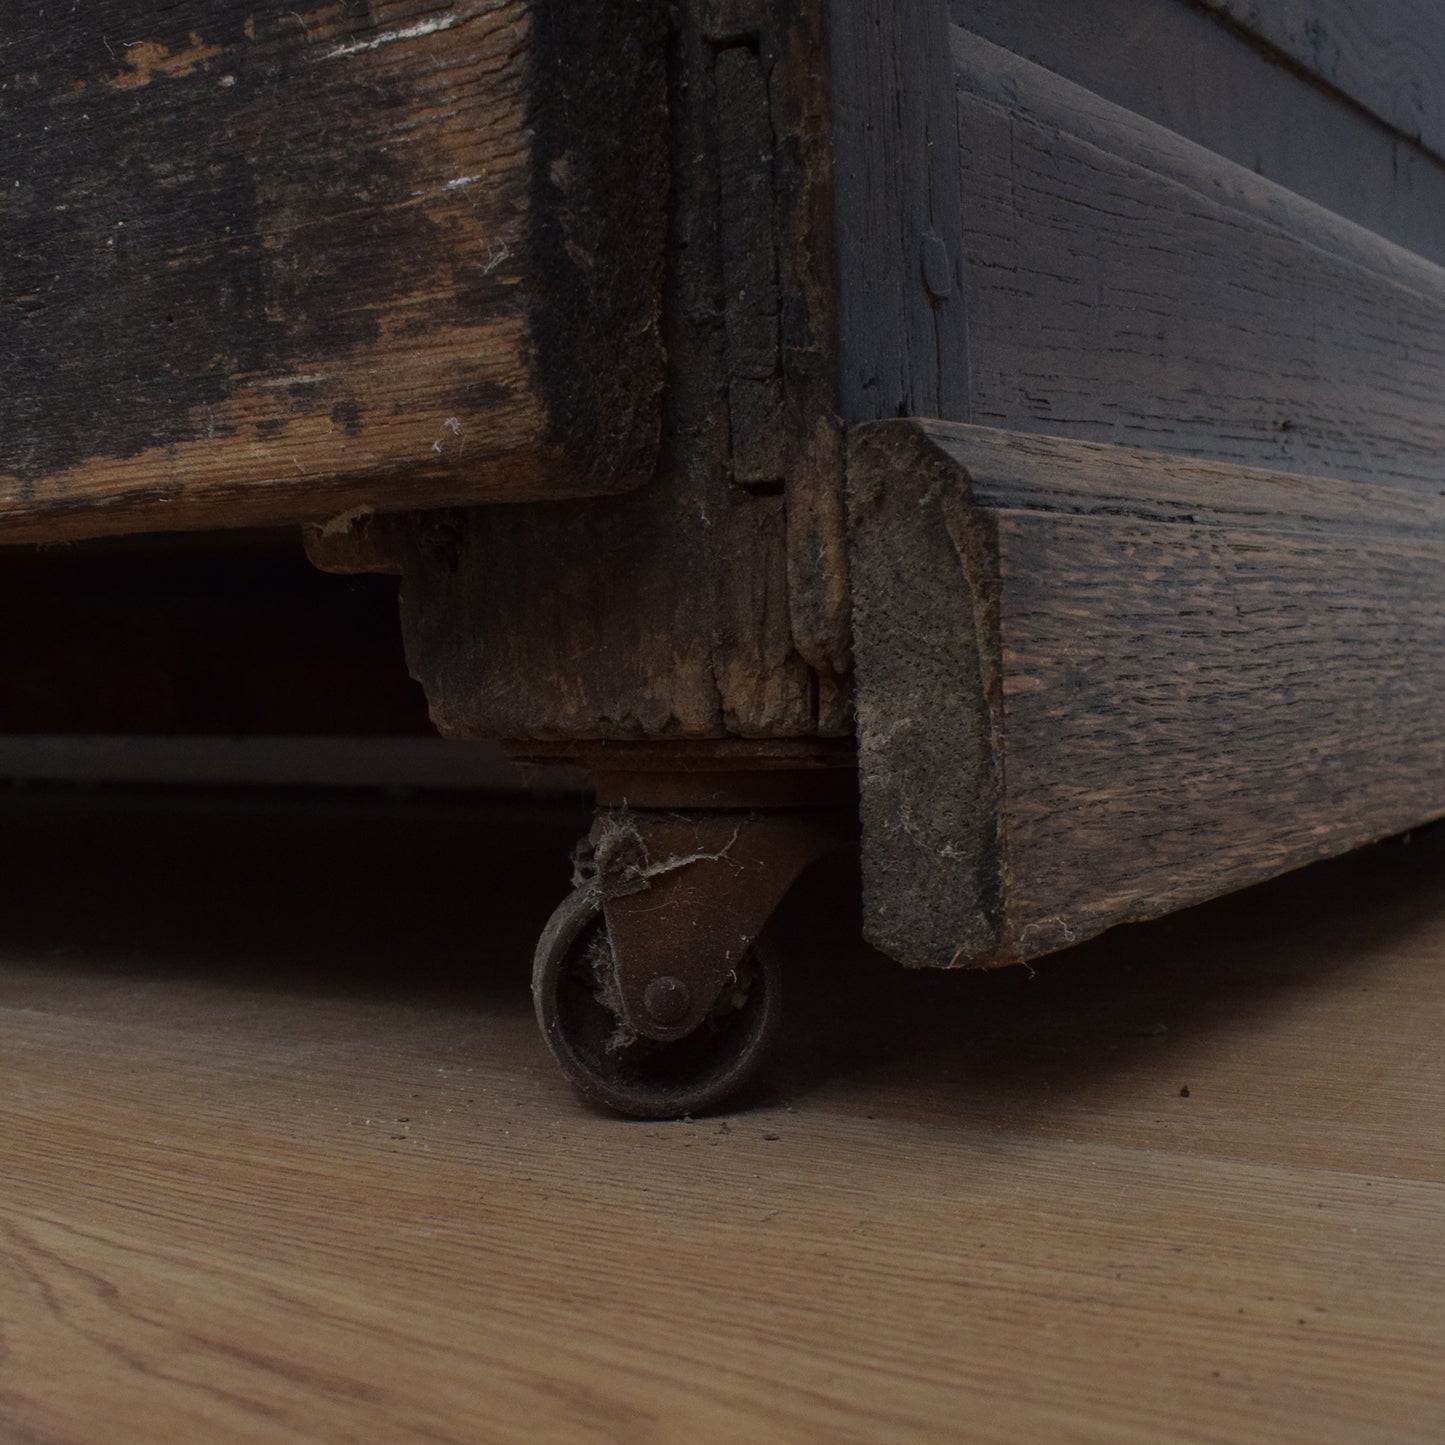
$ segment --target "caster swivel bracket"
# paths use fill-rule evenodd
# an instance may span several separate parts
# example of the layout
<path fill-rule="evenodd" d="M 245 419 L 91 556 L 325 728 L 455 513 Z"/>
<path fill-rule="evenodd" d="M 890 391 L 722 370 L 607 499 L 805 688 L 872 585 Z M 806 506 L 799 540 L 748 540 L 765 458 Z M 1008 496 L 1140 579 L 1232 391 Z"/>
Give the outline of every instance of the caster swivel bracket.
<path fill-rule="evenodd" d="M 620 1024 L 637 1035 L 663 1042 L 685 1037 L 701 1025 L 799 873 L 838 841 L 837 824 L 815 810 L 771 813 L 671 813 L 618 811 L 601 813 L 592 834 L 592 862 L 583 864 L 581 886 L 594 890 L 600 901 L 611 943 Z"/>
<path fill-rule="evenodd" d="M 812 777 L 772 802 L 750 776 L 718 783 L 693 777 L 683 789 L 672 779 L 646 796 L 647 807 L 628 806 L 622 794 L 599 787 L 601 807 L 577 854 L 573 892 L 554 914 L 539 942 L 533 972 L 534 1001 L 541 1030 L 556 1060 L 582 1093 L 618 1112 L 654 1119 L 712 1109 L 749 1079 L 766 1054 L 779 1016 L 780 969 L 764 933 L 775 909 L 804 868 L 851 837 L 857 815 L 835 784 L 827 796 Z M 663 793 L 687 793 L 685 808 L 656 807 Z"/>

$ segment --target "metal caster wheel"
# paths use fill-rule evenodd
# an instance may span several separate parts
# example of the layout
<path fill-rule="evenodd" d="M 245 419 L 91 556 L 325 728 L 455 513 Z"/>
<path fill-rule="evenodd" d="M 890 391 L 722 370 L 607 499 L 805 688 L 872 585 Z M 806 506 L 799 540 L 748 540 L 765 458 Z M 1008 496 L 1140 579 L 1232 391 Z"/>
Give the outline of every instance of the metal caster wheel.
<path fill-rule="evenodd" d="M 710 745 L 701 759 L 682 748 L 600 746 L 588 767 L 597 779 L 598 808 L 590 831 L 573 855 L 575 891 L 556 911 L 539 940 L 533 971 L 534 1004 L 541 1031 L 557 1062 L 583 1095 L 621 1114 L 666 1119 L 718 1108 L 752 1077 L 770 1049 L 780 1015 L 780 968 L 763 935 L 786 892 L 809 865 L 849 840 L 857 824 L 851 772 L 831 765 L 799 769 L 790 754 L 782 771 L 756 767 L 759 754 Z"/>
<path fill-rule="evenodd" d="M 638 1007 L 628 1009 L 607 917 L 596 891 L 581 887 L 563 902 L 544 929 L 535 955 L 532 987 L 538 1023 L 556 1061 L 583 1095 L 617 1112 L 636 1117 L 661 1119 L 706 1112 L 733 1096 L 752 1076 L 766 1055 L 779 1018 L 780 972 L 776 958 L 764 941 L 753 940 L 723 978 L 716 998 L 701 1015 L 687 982 L 671 973 L 658 973 L 642 988 Z"/>

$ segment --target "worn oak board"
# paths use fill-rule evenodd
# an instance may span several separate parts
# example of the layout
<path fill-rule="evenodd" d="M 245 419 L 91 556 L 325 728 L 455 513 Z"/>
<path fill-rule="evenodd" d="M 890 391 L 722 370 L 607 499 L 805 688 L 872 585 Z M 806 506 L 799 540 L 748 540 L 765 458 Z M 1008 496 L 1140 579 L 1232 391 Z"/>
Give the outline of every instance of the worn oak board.
<path fill-rule="evenodd" d="M 643 0 L 615 13 L 568 0 L 480 0 L 442 8 L 412 0 L 294 8 L 199 0 L 158 8 L 131 0 L 77 7 L 4 6 L 0 46 L 0 541 L 323 518 L 352 509 L 607 493 L 645 481 L 656 463 L 662 359 L 658 327 L 667 181 L 663 6 Z"/>
<path fill-rule="evenodd" d="M 907 963 L 991 965 L 1049 952 L 1121 922 L 1160 914 L 1445 814 L 1445 506 L 1438 498 L 1126 450 L 935 423 L 889 422 L 858 429 L 851 439 L 852 575 L 869 938 Z"/>
<path fill-rule="evenodd" d="M 1235 462 L 1433 491 L 1445 481 L 1445 270 L 1220 157 L 962 30 L 952 31 L 963 177 L 972 421 L 1022 430 L 1206 454 Z"/>

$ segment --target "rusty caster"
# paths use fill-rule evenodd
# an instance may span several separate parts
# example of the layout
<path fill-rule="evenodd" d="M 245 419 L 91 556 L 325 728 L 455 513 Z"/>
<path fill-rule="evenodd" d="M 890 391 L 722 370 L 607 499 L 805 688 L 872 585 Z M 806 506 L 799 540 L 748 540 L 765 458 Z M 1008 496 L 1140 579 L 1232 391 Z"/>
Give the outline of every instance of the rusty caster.
<path fill-rule="evenodd" d="M 779 963 L 763 934 L 773 911 L 804 868 L 850 836 L 846 808 L 681 811 L 604 806 L 576 857 L 575 890 L 555 913 L 540 938 L 533 970 L 534 1003 L 541 1030 L 560 1067 L 584 1095 L 619 1113 L 648 1118 L 674 1118 L 715 1108 L 745 1084 L 766 1055 L 778 1021 L 781 992 Z"/>

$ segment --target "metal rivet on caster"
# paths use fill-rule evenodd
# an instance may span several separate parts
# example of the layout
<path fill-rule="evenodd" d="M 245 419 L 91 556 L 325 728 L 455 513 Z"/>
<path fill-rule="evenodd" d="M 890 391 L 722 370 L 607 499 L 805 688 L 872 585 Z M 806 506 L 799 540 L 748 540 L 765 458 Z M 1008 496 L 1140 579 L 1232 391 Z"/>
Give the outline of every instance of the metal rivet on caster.
<path fill-rule="evenodd" d="M 691 1004 L 691 993 L 684 981 L 669 975 L 659 975 L 648 982 L 643 995 L 643 1006 L 654 1023 L 663 1026 L 676 1025 L 686 1018 Z"/>

